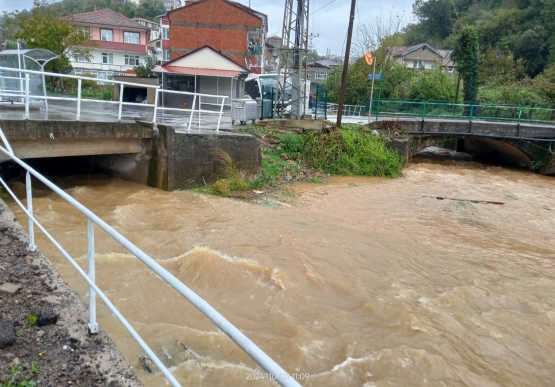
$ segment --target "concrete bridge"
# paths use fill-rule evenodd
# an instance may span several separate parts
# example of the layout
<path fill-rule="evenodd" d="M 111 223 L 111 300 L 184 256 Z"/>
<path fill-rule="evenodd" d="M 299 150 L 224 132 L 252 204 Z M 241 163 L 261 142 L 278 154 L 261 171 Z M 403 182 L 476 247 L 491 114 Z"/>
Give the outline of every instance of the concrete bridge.
<path fill-rule="evenodd" d="M 417 153 L 428 147 L 447 140 L 456 140 L 457 150 L 479 155 L 491 161 L 497 160 L 501 162 L 531 169 L 543 174 L 555 174 L 555 125 L 511 122 L 505 121 L 480 121 L 458 120 L 443 118 L 422 120 L 390 117 L 382 117 L 381 121 L 371 122 L 371 127 L 401 134 L 401 138 L 397 138 L 390 143 L 409 161 Z"/>

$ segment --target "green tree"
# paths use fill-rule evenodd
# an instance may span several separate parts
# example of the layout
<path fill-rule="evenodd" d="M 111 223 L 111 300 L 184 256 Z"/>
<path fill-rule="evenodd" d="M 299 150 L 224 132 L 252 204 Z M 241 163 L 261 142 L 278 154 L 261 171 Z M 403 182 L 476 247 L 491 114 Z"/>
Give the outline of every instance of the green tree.
<path fill-rule="evenodd" d="M 525 62 L 525 68 L 528 75 L 533 77 L 540 73 L 544 69 L 547 64 L 549 53 L 548 36 L 547 32 L 543 26 L 537 26 L 532 29 L 527 30 L 515 41 L 514 50 L 515 57 L 518 59 L 523 59 Z"/>
<path fill-rule="evenodd" d="M 43 48 L 51 51 L 60 57 L 58 60 L 49 63 L 49 70 L 56 71 L 67 72 L 71 71 L 70 56 L 75 53 L 83 54 L 88 61 L 90 58 L 90 53 L 87 46 L 92 44 L 87 35 L 80 31 L 76 31 L 72 25 L 66 19 L 62 19 L 55 13 L 53 8 L 49 7 L 47 2 L 43 2 L 35 1 L 34 7 L 29 15 L 24 14 L 19 16 L 18 21 L 19 31 L 15 34 L 16 38 L 24 39 L 26 48 Z"/>
<path fill-rule="evenodd" d="M 133 69 L 138 77 L 148 77 L 153 74 L 152 69 L 154 66 L 152 58 L 150 56 L 146 56 L 144 60 L 145 63 L 134 67 Z"/>
<path fill-rule="evenodd" d="M 413 12 L 418 18 L 423 26 L 428 36 L 442 39 L 447 37 L 451 33 L 456 17 L 456 11 L 454 3 L 452 0 L 416 0 L 413 5 Z"/>
<path fill-rule="evenodd" d="M 407 65 L 396 63 L 386 72 L 382 82 L 382 98 L 391 99 L 403 99 L 408 98 L 412 78 L 415 76 L 415 70 L 406 66 Z"/>
<path fill-rule="evenodd" d="M 455 93 L 455 83 L 452 77 L 448 75 L 439 68 L 431 70 L 420 70 L 418 75 L 411 80 L 410 87 L 408 94 L 409 99 L 429 101 L 445 101 L 454 99 Z"/>
<path fill-rule="evenodd" d="M 551 106 L 555 108 L 555 65 L 552 64 L 548 67 L 540 74 L 534 79 L 533 83 L 535 88 L 551 102 Z"/>
<path fill-rule="evenodd" d="M 360 58 L 354 63 L 348 66 L 348 70 L 345 95 L 345 104 L 354 105 L 364 105 L 369 91 L 370 83 L 368 79 L 368 74 L 372 71 L 371 67 L 366 64 L 364 58 Z M 325 86 L 328 88 L 328 100 L 331 102 L 338 102 L 341 86 L 342 66 L 338 66 L 331 71 L 328 75 L 328 79 Z"/>
<path fill-rule="evenodd" d="M 468 25 L 463 28 L 462 34 L 457 40 L 457 44 L 451 55 L 452 59 L 457 63 L 457 70 L 460 74 L 463 80 L 463 100 L 469 102 L 473 103 L 477 101 L 478 89 L 479 61 L 479 56 L 478 35 L 474 27 Z"/>
<path fill-rule="evenodd" d="M 166 9 L 162 0 L 140 0 L 136 13 L 136 17 L 145 18 L 151 20 L 156 21 L 158 16 L 166 13 Z"/>

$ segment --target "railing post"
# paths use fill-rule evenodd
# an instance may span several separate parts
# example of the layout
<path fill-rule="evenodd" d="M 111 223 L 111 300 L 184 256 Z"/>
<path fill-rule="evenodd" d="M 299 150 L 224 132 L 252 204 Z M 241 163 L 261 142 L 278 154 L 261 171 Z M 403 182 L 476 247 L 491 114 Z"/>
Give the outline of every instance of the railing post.
<path fill-rule="evenodd" d="M 275 101 L 274 102 L 275 97 L 274 92 L 275 88 L 273 86 L 271 89 L 271 102 L 272 106 L 271 113 L 271 119 L 274 119 L 274 115 Z M 310 108 L 312 108 L 311 106 Z"/>
<path fill-rule="evenodd" d="M 29 85 L 30 80 L 29 75 L 27 72 L 25 75 L 25 118 L 28 119 L 29 119 Z"/>
<path fill-rule="evenodd" d="M 151 121 L 155 124 L 156 122 L 158 103 L 159 94 L 160 90 L 159 88 L 156 88 L 155 93 L 154 110 L 153 117 L 153 121 Z"/>
<path fill-rule="evenodd" d="M 522 108 L 519 109 L 518 122 L 517 120 L 518 124 L 520 124 L 521 120 L 522 110 Z"/>
<path fill-rule="evenodd" d="M 81 107 L 81 97 L 82 83 L 82 79 L 78 79 L 77 101 L 77 115 L 76 119 L 79 120 L 80 120 Z"/>
<path fill-rule="evenodd" d="M 219 132 L 220 122 L 221 124 L 221 119 L 223 112 L 224 105 L 226 97 L 222 97 L 222 101 L 220 111 L 217 127 L 216 131 Z"/>
<path fill-rule="evenodd" d="M 120 84 L 119 102 L 118 120 L 119 123 L 121 121 L 122 111 L 123 94 L 124 86 L 123 84 Z"/>
<path fill-rule="evenodd" d="M 469 122 L 472 122 L 474 108 L 474 104 L 471 104 L 471 106 L 469 118 Z"/>
<path fill-rule="evenodd" d="M 199 109 L 198 115 L 199 113 L 199 131 L 201 128 L 201 112 L 202 106 L 201 97 L 199 94 L 199 107 L 198 111 Z"/>
<path fill-rule="evenodd" d="M 194 111 L 196 104 L 196 99 L 197 95 L 195 93 L 194 97 L 191 111 L 189 123 L 188 129 L 191 130 L 192 123 L 193 119 Z"/>
<path fill-rule="evenodd" d="M 26 184 L 27 206 L 27 210 L 32 217 L 33 213 L 32 194 L 31 176 L 28 171 L 26 174 Z M 34 240 L 34 223 L 30 216 L 28 220 L 29 228 L 29 251 L 35 251 L 36 247 Z"/>
<path fill-rule="evenodd" d="M 422 117 L 422 121 L 426 120 L 425 119 L 426 113 L 426 102 L 424 102 L 423 105 Z"/>
<path fill-rule="evenodd" d="M 87 236 L 87 246 L 88 268 L 88 276 L 93 283 L 95 283 L 95 260 L 94 237 L 94 224 L 91 219 L 88 219 Z M 93 288 L 89 284 L 89 334 L 93 335 L 98 333 L 98 325 L 96 321 L 96 293 Z"/>

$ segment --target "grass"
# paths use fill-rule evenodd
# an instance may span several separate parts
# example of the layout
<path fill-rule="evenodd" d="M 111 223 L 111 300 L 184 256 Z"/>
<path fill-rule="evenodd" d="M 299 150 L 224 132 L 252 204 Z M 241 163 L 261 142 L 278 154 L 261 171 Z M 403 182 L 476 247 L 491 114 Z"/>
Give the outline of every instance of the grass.
<path fill-rule="evenodd" d="M 242 177 L 239 169 L 228 154 L 222 150 L 217 150 L 214 155 L 221 165 L 220 172 L 223 177 L 215 182 L 211 187 L 197 188 L 197 192 L 215 194 L 228 197 L 237 196 L 233 193 L 239 191 L 260 190 L 281 185 L 287 175 L 297 176 L 304 170 L 320 171 L 334 175 L 355 175 L 366 176 L 395 177 L 400 175 L 403 163 L 396 151 L 387 147 L 383 139 L 373 134 L 371 130 L 360 125 L 346 125 L 341 130 L 333 130 L 328 133 L 310 132 L 299 134 L 273 132 L 263 128 L 247 127 L 242 132 L 256 135 L 266 146 L 262 151 L 262 172 L 255 180 L 247 181 Z M 304 180 L 313 183 L 324 183 L 323 178 L 312 176 Z M 281 192 L 287 196 L 287 192 Z"/>
<path fill-rule="evenodd" d="M 0 382 L 0 387 L 34 387 L 38 384 L 31 378 L 33 374 L 42 372 L 38 366 L 38 362 L 34 361 L 31 366 L 31 370 L 29 371 L 27 376 L 22 374 L 22 370 L 20 365 L 14 365 L 10 368 L 9 372 L 9 376 L 5 377 L 3 382 Z M 23 378 L 20 377 L 23 376 Z"/>

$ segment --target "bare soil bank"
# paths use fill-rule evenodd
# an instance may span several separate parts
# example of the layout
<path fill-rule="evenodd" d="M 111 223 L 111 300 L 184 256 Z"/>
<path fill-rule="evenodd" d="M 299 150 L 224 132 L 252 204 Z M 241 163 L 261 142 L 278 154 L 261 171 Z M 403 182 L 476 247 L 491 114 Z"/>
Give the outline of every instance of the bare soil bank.
<path fill-rule="evenodd" d="M 0 200 L 0 386 L 6 385 L 18 386 L 25 381 L 34 381 L 37 386 L 54 387 L 72 385 L 83 387 L 95 386 L 126 387 L 139 387 L 143 385 L 137 379 L 132 368 L 126 362 L 110 338 L 102 330 L 98 335 L 89 336 L 87 330 L 88 313 L 78 298 L 69 287 L 46 257 L 40 251 L 28 252 L 28 237 L 4 202 Z M 30 314 L 39 317 L 39 321 L 32 326 L 26 316 Z M 20 385 L 33 386 L 32 382 Z M 44 323 L 50 324 L 38 326 Z"/>

